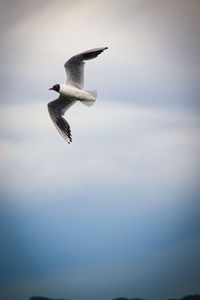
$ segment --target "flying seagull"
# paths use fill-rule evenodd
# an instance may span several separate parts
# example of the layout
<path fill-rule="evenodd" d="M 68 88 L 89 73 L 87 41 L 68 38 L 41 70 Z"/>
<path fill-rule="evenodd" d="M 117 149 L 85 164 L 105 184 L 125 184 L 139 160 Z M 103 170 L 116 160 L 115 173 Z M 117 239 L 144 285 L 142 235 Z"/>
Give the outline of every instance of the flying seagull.
<path fill-rule="evenodd" d="M 53 85 L 49 90 L 53 90 L 59 93 L 59 97 L 55 100 L 48 103 L 48 110 L 51 118 L 57 129 L 62 136 L 68 143 L 72 142 L 71 131 L 70 127 L 67 121 L 62 117 L 65 113 L 72 105 L 78 101 L 80 101 L 84 104 L 90 106 L 95 102 L 97 94 L 96 91 L 87 91 L 83 90 L 84 74 L 84 68 L 85 60 L 89 60 L 96 57 L 108 47 L 102 47 L 89 50 L 76 55 L 70 58 L 64 65 L 66 71 L 67 77 L 67 82 L 61 85 L 57 84 Z"/>

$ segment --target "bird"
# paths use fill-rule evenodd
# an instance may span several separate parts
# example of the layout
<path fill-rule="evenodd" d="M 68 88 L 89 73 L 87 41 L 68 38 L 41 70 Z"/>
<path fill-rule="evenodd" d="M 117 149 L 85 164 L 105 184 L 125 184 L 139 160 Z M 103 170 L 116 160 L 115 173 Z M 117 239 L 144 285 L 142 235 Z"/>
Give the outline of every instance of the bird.
<path fill-rule="evenodd" d="M 95 58 L 101 53 L 109 47 L 99 47 L 101 48 L 96 48 L 85 51 L 71 57 L 64 65 L 65 71 L 66 71 L 67 79 L 64 84 L 55 84 L 48 90 L 53 90 L 59 93 L 59 97 L 52 101 L 47 104 L 48 108 L 49 114 L 54 124 L 58 131 L 61 135 L 69 144 L 72 142 L 72 138 L 70 126 L 66 119 L 63 117 L 66 111 L 74 104 L 79 101 L 88 106 L 93 105 L 96 99 L 97 95 L 97 91 L 89 91 L 83 90 L 84 80 L 84 69 L 85 61 Z"/>

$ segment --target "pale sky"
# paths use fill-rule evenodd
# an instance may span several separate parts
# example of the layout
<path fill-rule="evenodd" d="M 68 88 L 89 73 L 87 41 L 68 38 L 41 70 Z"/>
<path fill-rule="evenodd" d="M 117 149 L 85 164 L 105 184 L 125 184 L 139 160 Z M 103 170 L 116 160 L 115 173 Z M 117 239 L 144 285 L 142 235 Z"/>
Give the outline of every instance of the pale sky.
<path fill-rule="evenodd" d="M 158 300 L 200 293 L 200 261 L 199 152 L 200 36 L 200 2 L 196 0 L 174 0 L 76 1 L 5 0 L 0 3 L 1 81 L 1 132 L 0 136 L 1 152 L 1 200 L 0 204 L 1 236 L 0 274 L 2 300 L 27 300 L 34 295 L 75 300 L 110 300 L 117 297 L 139 297 L 151 300 Z M 78 103 L 67 112 L 66 117 L 71 126 L 73 142 L 69 146 L 58 134 L 49 117 L 46 105 L 58 96 L 47 89 L 54 84 L 65 82 L 64 63 L 69 57 L 82 51 L 103 46 L 110 48 L 85 65 L 85 89 L 98 91 L 97 103 L 90 108 Z"/>

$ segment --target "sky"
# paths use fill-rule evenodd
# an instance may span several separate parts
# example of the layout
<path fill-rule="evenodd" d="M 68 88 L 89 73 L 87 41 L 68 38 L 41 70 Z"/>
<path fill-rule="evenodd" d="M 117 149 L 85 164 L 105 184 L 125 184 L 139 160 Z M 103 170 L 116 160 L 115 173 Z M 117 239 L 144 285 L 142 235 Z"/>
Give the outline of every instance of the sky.
<path fill-rule="evenodd" d="M 200 175 L 199 152 L 200 138 L 199 134 L 200 88 L 200 2 L 196 0 L 145 0 L 103 1 L 79 0 L 75 1 L 53 0 L 1 0 L 0 5 L 0 27 L 1 59 L 0 79 L 1 89 L 0 131 L 1 171 L 0 229 L 1 239 L 0 271 L 1 297 L 5 300 L 26 300 L 35 295 L 73 300 L 110 300 L 117 297 L 139 297 L 151 300 L 158 300 L 200 293 L 200 228 L 199 181 Z M 65 82 L 64 62 L 71 56 L 85 50 L 105 46 L 110 48 L 85 65 L 85 90 L 98 90 L 98 97 L 94 106 L 88 108 L 79 102 L 67 112 L 66 117 L 71 126 L 73 143 L 69 145 L 60 137 L 48 115 L 47 104 L 58 96 L 47 89 L 54 84 Z"/>

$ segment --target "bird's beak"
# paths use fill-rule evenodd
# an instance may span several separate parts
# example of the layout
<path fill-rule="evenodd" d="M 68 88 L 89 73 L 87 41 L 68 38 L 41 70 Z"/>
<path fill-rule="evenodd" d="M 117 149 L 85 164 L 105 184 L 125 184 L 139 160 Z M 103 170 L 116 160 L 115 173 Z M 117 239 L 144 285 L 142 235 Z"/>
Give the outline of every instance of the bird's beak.
<path fill-rule="evenodd" d="M 53 90 L 53 88 L 49 88 L 49 90 Z"/>

